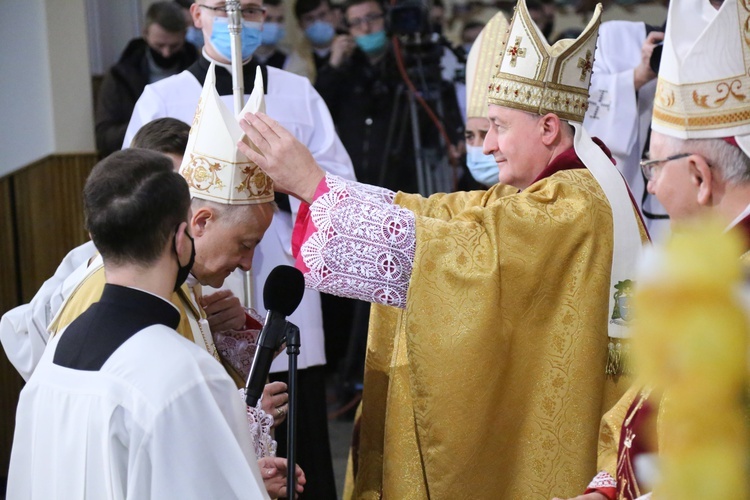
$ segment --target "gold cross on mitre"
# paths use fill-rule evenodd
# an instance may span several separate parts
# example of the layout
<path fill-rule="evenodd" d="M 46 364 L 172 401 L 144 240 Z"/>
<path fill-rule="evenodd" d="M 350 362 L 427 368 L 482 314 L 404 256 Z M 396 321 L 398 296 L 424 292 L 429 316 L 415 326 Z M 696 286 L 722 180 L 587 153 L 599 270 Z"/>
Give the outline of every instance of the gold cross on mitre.
<path fill-rule="evenodd" d="M 522 37 L 517 35 L 514 45 L 508 49 L 507 54 L 511 56 L 510 63 L 511 66 L 514 67 L 516 66 L 517 58 L 519 57 L 524 58 L 526 55 L 526 49 L 520 47 Z"/>
<path fill-rule="evenodd" d="M 585 81 L 588 72 L 592 70 L 593 66 L 592 57 L 592 52 L 589 50 L 587 50 L 585 59 L 579 57 L 577 67 L 581 69 L 580 81 Z"/>

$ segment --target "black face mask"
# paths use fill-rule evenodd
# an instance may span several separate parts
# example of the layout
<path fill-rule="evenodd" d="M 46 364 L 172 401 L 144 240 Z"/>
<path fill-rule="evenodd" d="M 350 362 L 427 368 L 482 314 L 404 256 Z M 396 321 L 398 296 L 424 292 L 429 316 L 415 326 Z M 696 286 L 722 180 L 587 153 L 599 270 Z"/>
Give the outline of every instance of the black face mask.
<path fill-rule="evenodd" d="M 182 50 L 177 51 L 168 57 L 162 56 L 160 52 L 153 49 L 154 48 L 149 47 L 149 51 L 153 60 L 155 64 L 161 68 L 165 69 L 169 69 L 177 65 L 182 52 Z"/>
<path fill-rule="evenodd" d="M 173 241 L 174 250 L 177 257 L 178 267 L 179 267 L 176 278 L 175 282 L 174 291 L 177 292 L 184 283 L 185 283 L 194 263 L 196 254 L 195 249 L 194 240 L 186 230 L 185 235 L 190 239 L 192 247 L 191 256 L 187 265 L 183 267 L 180 263 L 179 259 L 179 255 L 176 248 L 176 237 Z"/>

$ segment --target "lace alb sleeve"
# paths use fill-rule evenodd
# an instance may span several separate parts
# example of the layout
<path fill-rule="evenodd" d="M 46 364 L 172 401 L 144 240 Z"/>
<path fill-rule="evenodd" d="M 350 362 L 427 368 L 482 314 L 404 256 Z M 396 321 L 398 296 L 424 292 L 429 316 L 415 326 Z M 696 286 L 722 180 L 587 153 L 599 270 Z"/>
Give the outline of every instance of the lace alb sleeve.
<path fill-rule="evenodd" d="M 306 286 L 324 292 L 402 308 L 405 304 L 415 252 L 416 238 L 415 216 L 413 212 L 393 204 L 394 193 L 385 189 L 344 180 L 329 174 L 324 178 L 329 190 L 316 198 L 309 208 L 307 237 L 301 245 L 298 258 L 304 263 Z"/>
<path fill-rule="evenodd" d="M 265 412 L 261 407 L 261 400 L 258 401 L 255 407 L 247 406 L 247 418 L 251 436 L 253 448 L 258 459 L 266 457 L 276 457 L 277 443 L 271 436 L 271 431 L 274 421 L 273 417 Z M 244 404 L 246 396 L 244 388 L 238 390 Z"/>

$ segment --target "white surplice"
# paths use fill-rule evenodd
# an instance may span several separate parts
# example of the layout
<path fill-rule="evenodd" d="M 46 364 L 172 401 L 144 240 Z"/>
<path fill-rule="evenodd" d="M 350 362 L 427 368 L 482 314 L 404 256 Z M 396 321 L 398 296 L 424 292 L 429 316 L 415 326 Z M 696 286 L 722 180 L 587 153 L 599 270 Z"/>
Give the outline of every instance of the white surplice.
<path fill-rule="evenodd" d="M 317 163 L 328 172 L 349 180 L 355 180 L 354 170 L 348 155 L 336 133 L 329 110 L 308 79 L 273 67 L 267 67 L 268 78 L 265 99 L 267 114 L 287 129 L 310 150 Z M 157 118 L 172 117 L 191 124 L 203 85 L 188 70 L 147 86 L 136 104 L 124 141 L 124 148 L 131 143 L 133 137 L 142 126 Z M 276 213 L 268 230 L 255 251 L 252 268 L 255 291 L 251 307 L 264 317 L 266 312 L 262 298 L 263 285 L 270 272 L 278 265 L 295 265 L 291 252 L 291 234 L 300 201 L 290 197 L 291 214 L 283 212 Z M 320 296 L 318 291 L 307 289 L 299 306 L 288 319 L 299 327 L 302 347 L 298 359 L 298 368 L 303 369 L 326 364 L 325 346 Z M 237 270 L 225 282 L 223 289 L 229 289 L 242 300 L 244 296 L 242 271 Z M 271 373 L 287 371 L 287 356 L 278 356 L 271 366 Z M 225 95 L 220 97 L 229 110 L 233 109 L 233 95 Z M 226 68 L 225 64 L 215 63 Z M 208 287 L 204 293 L 210 293 Z"/>
<path fill-rule="evenodd" d="M 154 325 L 138 332 L 121 345 L 98 371 L 74 370 L 52 363 L 56 346 L 64 334 L 52 337 L 33 375 L 23 390 L 19 401 L 7 492 L 8 498 L 41 499 L 227 499 L 268 499 L 252 448 L 244 409 L 234 384 L 219 364 L 203 350 L 164 325 Z"/>
<path fill-rule="evenodd" d="M 85 273 L 89 260 L 98 253 L 92 241 L 90 241 L 70 251 L 59 265 L 53 276 L 46 281 L 28 304 L 21 305 L 7 312 L 0 320 L 0 341 L 7 357 L 23 378 L 28 380 L 35 368 L 47 344 L 49 337 L 47 327 L 71 291 Z"/>

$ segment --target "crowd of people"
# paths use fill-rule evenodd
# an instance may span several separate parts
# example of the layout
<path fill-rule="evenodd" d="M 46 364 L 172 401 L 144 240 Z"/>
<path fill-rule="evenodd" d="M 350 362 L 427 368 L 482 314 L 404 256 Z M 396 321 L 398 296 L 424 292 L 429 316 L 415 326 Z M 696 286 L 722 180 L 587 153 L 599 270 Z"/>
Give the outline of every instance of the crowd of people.
<path fill-rule="evenodd" d="M 711 215 L 750 246 L 750 107 L 745 100 L 748 8 L 739 0 L 672 0 L 664 25 L 601 20 L 601 4 L 582 28 L 554 35 L 554 3 L 519 0 L 512 12 L 475 7 L 448 20 L 441 1 L 410 12 L 372 0 L 296 0 L 292 10 L 304 41 L 292 51 L 285 42 L 288 22 L 282 0 L 241 0 L 241 52 L 246 106 L 233 113 L 232 50 L 226 3 L 220 0 L 158 1 L 147 10 L 142 37 L 132 41 L 101 82 L 96 109 L 96 139 L 102 159 L 92 170 L 83 192 L 85 225 L 92 240 L 72 250 L 31 301 L 6 313 L 0 321 L 0 340 L 9 359 L 27 382 L 19 401 L 7 491 L 8 498 L 338 498 L 574 498 L 580 500 L 631 500 L 659 494 L 660 415 L 669 409 L 662 387 L 634 375 L 630 344 L 643 255 L 685 225 Z M 267 310 L 258 290 L 278 265 L 295 266 L 303 273 L 307 290 L 289 320 L 300 327 L 295 463 L 287 463 L 288 366 L 285 355 L 274 360 L 259 404 L 246 407 L 244 389 Z M 327 363 L 339 362 L 343 401 L 358 400 L 345 489 L 336 492 L 328 431 Z M 407 33 L 399 15 L 423 15 L 419 30 Z M 453 44 L 442 34 L 459 24 Z M 286 491 L 289 474 L 295 476 L 296 492 Z M 449 178 L 449 190 L 432 189 Z"/>

